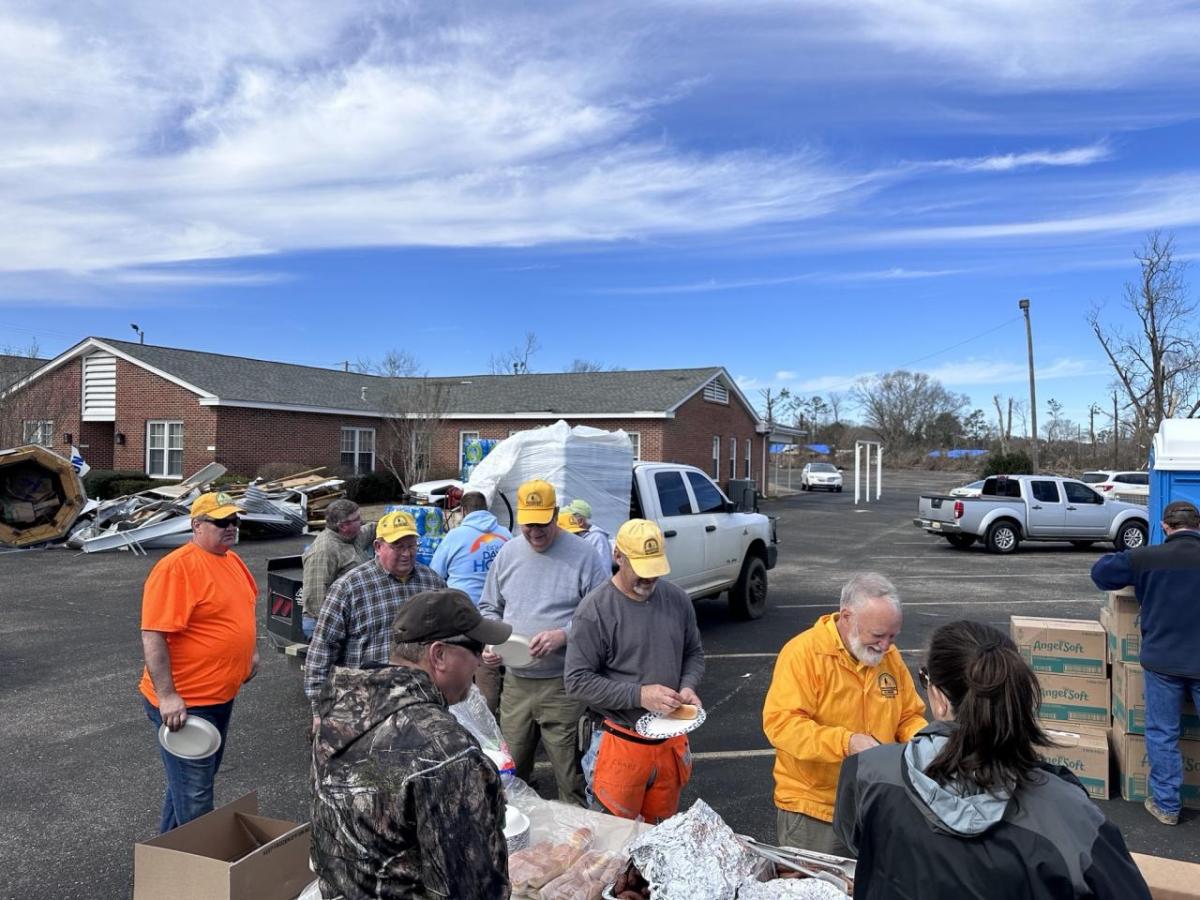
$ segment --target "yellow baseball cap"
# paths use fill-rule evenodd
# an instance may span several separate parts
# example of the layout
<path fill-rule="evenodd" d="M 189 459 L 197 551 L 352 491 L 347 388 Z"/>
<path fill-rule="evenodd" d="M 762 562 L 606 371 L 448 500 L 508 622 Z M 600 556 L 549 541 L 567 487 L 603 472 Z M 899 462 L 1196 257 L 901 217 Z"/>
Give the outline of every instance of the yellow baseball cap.
<path fill-rule="evenodd" d="M 387 543 L 392 543 L 406 536 L 419 536 L 414 516 L 405 511 L 399 510 L 387 514 L 378 520 L 376 527 L 376 538 Z"/>
<path fill-rule="evenodd" d="M 669 574 L 670 566 L 666 556 L 662 531 L 654 522 L 643 519 L 631 519 L 622 525 L 617 534 L 615 542 L 617 548 L 629 561 L 635 573 L 641 578 L 657 578 Z"/>
<path fill-rule="evenodd" d="M 200 495 L 193 503 L 190 509 L 190 516 L 194 519 L 202 516 L 215 519 L 227 518 L 228 516 L 240 514 L 242 510 L 234 504 L 232 497 L 226 492 L 208 492 Z"/>
<path fill-rule="evenodd" d="M 578 533 L 584 530 L 578 524 L 573 513 L 568 510 L 564 510 L 559 513 L 557 521 L 559 527 L 571 533 Z"/>
<path fill-rule="evenodd" d="M 517 522 L 521 525 L 547 525 L 554 519 L 554 512 L 557 506 L 556 492 L 554 486 L 543 480 L 532 480 L 522 484 L 518 490 L 518 501 Z"/>

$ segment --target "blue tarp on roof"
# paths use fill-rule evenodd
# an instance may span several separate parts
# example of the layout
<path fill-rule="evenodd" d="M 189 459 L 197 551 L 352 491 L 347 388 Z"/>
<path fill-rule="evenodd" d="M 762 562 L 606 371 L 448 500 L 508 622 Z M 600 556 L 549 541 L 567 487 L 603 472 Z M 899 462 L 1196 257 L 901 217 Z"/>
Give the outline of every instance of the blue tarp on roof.
<path fill-rule="evenodd" d="M 819 454 L 828 455 L 831 451 L 829 446 L 825 444 L 805 444 L 806 449 Z"/>
<path fill-rule="evenodd" d="M 989 450 L 976 448 L 974 449 L 953 449 L 945 451 L 935 450 L 928 453 L 928 457 L 943 457 L 953 459 L 967 458 L 976 457 L 987 454 Z"/>

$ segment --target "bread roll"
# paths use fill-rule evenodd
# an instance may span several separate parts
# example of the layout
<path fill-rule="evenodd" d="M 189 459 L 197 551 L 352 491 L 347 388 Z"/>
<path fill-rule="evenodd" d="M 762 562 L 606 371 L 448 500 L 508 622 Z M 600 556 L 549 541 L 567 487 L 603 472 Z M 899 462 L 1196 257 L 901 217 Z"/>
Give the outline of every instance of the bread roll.
<path fill-rule="evenodd" d="M 686 720 L 696 719 L 698 711 L 696 706 L 689 704 L 682 704 L 673 711 L 667 714 L 667 718 Z"/>

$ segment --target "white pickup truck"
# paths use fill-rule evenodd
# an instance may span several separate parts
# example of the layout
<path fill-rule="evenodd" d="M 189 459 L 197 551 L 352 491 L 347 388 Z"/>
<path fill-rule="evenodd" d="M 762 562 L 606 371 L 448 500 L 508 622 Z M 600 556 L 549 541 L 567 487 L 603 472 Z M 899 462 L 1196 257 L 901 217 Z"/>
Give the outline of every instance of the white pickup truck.
<path fill-rule="evenodd" d="M 1022 541 L 1068 541 L 1077 546 L 1087 546 L 1099 541 L 1111 541 L 1119 551 L 1146 544 L 1148 532 L 1147 507 L 1107 498 L 1079 480 L 1043 475 L 992 476 L 986 479 L 978 498 L 933 494 L 920 496 L 918 514 L 912 523 L 930 534 L 945 538 L 956 549 L 965 549 L 981 540 L 989 551 L 1002 554 L 1014 552 Z"/>
<path fill-rule="evenodd" d="M 727 590 L 730 610 L 741 619 L 757 619 L 765 612 L 767 599 L 767 571 L 776 565 L 778 549 L 775 520 L 757 512 L 740 511 L 702 470 L 686 465 L 647 462 L 634 465 L 630 517 L 654 520 L 663 530 L 671 572 L 667 579 L 687 591 L 693 599 L 715 597 Z"/>

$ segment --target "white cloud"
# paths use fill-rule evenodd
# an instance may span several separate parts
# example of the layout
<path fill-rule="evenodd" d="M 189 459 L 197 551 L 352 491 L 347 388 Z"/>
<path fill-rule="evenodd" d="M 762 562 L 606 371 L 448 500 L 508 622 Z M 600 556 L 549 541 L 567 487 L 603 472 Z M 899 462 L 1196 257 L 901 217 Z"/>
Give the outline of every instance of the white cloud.
<path fill-rule="evenodd" d="M 1028 378 L 1028 367 L 1025 363 L 1001 360 L 971 359 L 945 363 L 936 367 L 921 370 L 949 387 L 1026 382 Z M 1064 357 L 1036 367 L 1035 373 L 1038 381 L 1043 381 L 1105 374 L 1107 371 L 1104 366 L 1094 361 L 1076 358 Z"/>
<path fill-rule="evenodd" d="M 1094 144 L 1057 151 L 1040 150 L 973 158 L 962 158 L 930 162 L 930 167 L 941 167 L 971 172 L 1008 172 L 1030 167 L 1073 167 L 1086 166 L 1109 159 L 1113 153 L 1106 144 Z"/>
<path fill-rule="evenodd" d="M 786 382 L 795 380 L 798 376 L 797 372 L 785 370 L 780 370 L 775 373 L 775 381 Z"/>

